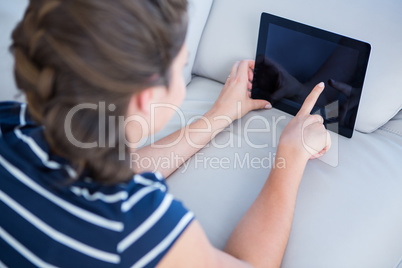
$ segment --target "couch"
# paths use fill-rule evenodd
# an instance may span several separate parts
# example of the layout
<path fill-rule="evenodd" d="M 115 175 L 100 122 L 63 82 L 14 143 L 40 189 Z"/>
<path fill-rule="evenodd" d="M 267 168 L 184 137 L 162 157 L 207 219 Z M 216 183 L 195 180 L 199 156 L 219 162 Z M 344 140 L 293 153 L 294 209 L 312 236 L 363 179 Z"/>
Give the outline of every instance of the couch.
<path fill-rule="evenodd" d="M 169 134 L 203 114 L 214 104 L 235 60 L 254 59 L 260 14 L 264 11 L 369 42 L 373 45 L 355 131 L 351 140 L 332 133 L 333 145 L 331 151 L 321 159 L 310 161 L 306 168 L 298 195 L 292 230 L 283 261 L 282 267 L 309 268 L 338 267 L 402 267 L 402 87 L 399 81 L 402 76 L 402 15 L 402 4 L 400 0 L 377 1 L 371 0 L 340 1 L 298 0 L 189 0 L 190 22 L 187 43 L 190 53 L 189 62 L 184 72 L 187 84 L 187 96 L 180 110 L 163 130 L 147 141 L 157 140 Z M 292 116 L 277 110 L 252 111 L 242 119 L 234 122 L 167 179 L 171 192 L 195 213 L 211 242 L 216 247 L 222 249 L 236 224 L 255 199 L 270 171 L 280 133 Z M 16 99 L 16 91 L 12 77 L 12 59 L 7 50 L 10 41 L 9 34 L 14 25 L 22 15 L 27 0 L 14 0 L 0 3 L 0 79 L 3 84 L 0 93 L 0 100 Z"/>

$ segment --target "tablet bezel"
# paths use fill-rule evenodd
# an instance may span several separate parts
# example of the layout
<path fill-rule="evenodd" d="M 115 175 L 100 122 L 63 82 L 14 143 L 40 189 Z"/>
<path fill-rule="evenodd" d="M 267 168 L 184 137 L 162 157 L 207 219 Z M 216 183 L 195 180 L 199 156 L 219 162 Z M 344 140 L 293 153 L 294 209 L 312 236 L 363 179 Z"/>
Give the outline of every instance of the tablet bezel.
<path fill-rule="evenodd" d="M 357 50 L 359 53 L 356 70 L 359 70 L 356 75 L 357 77 L 355 81 L 359 85 L 360 93 L 358 97 L 358 101 L 357 112 L 359 107 L 362 92 L 370 54 L 371 50 L 371 45 L 365 42 L 331 32 L 284 18 L 279 17 L 268 13 L 262 13 L 261 17 L 258 41 L 256 59 L 261 55 L 265 56 L 268 38 L 269 25 L 272 24 L 305 34 L 350 48 Z M 357 115 L 353 120 L 353 129 L 339 127 L 339 131 L 335 131 L 341 135 L 351 139 L 355 126 Z M 295 115 L 297 112 L 295 108 L 282 103 L 283 104 L 272 106 L 290 114 Z M 255 81 L 253 81 L 252 94 L 252 98 L 261 98 L 255 92 L 254 88 Z"/>

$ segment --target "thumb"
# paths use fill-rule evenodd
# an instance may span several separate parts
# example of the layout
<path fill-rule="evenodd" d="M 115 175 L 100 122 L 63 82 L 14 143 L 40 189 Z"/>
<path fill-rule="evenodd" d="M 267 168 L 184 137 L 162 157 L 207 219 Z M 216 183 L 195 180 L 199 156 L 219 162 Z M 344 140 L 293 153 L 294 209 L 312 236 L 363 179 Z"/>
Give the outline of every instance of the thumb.
<path fill-rule="evenodd" d="M 271 109 L 272 107 L 271 103 L 265 100 L 255 99 L 253 99 L 252 102 L 252 108 L 253 110 L 264 109 Z"/>

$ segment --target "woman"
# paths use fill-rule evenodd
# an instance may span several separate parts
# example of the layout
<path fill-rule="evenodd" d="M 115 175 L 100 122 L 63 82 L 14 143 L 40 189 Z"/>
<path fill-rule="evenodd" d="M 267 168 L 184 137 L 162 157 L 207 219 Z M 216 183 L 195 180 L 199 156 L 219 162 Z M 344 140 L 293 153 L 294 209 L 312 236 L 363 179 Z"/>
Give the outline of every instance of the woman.
<path fill-rule="evenodd" d="M 211 246 L 194 215 L 168 193 L 163 177 L 167 177 L 198 150 L 179 134 L 184 132 L 196 144 L 205 145 L 226 126 L 253 110 L 272 107 L 267 101 L 250 99 L 249 94 L 253 72 L 254 61 L 244 61 L 235 64 L 217 101 L 204 118 L 157 142 L 158 146 L 168 144 L 173 140 L 178 142 L 162 150 L 151 146 L 136 150 L 142 139 L 162 129 L 174 112 L 169 108 L 150 109 L 156 105 L 179 106 L 185 96 L 185 85 L 181 74 L 187 59 L 187 51 L 184 43 L 187 25 L 186 0 L 143 0 L 135 1 L 79 0 L 69 1 L 47 0 L 31 0 L 24 18 L 14 31 L 12 48 L 15 58 L 15 75 L 18 86 L 26 96 L 28 105 L 12 102 L 0 103 L 0 214 L 0 266 L 21 267 L 37 266 L 44 267 L 64 266 L 101 267 L 106 266 L 139 267 L 278 267 L 281 262 L 289 235 L 298 187 L 308 159 L 322 156 L 329 148 L 330 144 L 321 117 L 309 114 L 324 87 L 322 83 L 315 87 L 297 116 L 290 122 L 281 135 L 277 156 L 286 160 L 286 167 L 274 166 L 259 196 L 233 232 L 223 252 Z M 142 157 L 154 158 L 168 156 L 172 152 L 183 157 L 180 163 L 172 163 L 155 173 L 148 173 L 140 167 L 131 170 L 130 154 L 134 152 Z M 207 121 L 211 124 L 210 133 L 193 131 L 205 127 Z M 241 102 L 240 113 L 233 103 Z M 224 116 L 229 120 L 213 120 Z"/>

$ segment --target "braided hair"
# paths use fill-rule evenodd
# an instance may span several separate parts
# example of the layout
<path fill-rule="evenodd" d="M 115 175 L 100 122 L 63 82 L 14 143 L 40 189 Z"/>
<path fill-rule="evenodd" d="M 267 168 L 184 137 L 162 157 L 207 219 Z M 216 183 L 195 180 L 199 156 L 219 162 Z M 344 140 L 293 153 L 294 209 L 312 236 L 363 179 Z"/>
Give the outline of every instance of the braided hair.
<path fill-rule="evenodd" d="M 85 170 L 94 179 L 102 183 L 115 183 L 128 180 L 134 172 L 130 167 L 127 147 L 123 158 L 119 149 L 123 141 L 121 135 L 113 135 L 107 130 L 104 135 L 106 140 L 117 146 L 96 146 L 89 148 L 72 144 L 66 132 L 65 126 L 66 118 L 71 110 L 83 103 L 95 105 L 113 105 L 114 109 L 105 109 L 105 116 L 125 116 L 130 97 L 141 90 L 154 86 L 168 86 L 170 82 L 170 66 L 183 45 L 187 28 L 187 0 L 31 0 L 23 18 L 13 32 L 11 49 L 15 59 L 15 77 L 18 87 L 26 96 L 29 111 L 36 122 L 44 126 L 45 137 L 53 152 L 69 160 L 79 175 Z M 100 124 L 99 112 L 95 109 L 80 109 L 71 120 L 70 130 L 76 140 L 86 144 L 100 139 L 99 131 L 114 128 L 113 133 L 120 133 L 118 128 L 106 119 L 104 125 Z"/>

